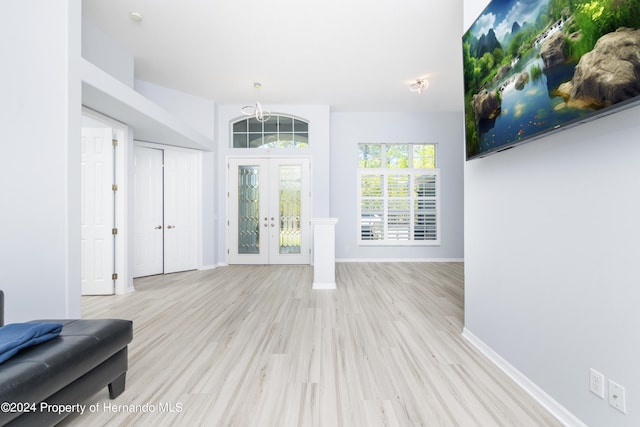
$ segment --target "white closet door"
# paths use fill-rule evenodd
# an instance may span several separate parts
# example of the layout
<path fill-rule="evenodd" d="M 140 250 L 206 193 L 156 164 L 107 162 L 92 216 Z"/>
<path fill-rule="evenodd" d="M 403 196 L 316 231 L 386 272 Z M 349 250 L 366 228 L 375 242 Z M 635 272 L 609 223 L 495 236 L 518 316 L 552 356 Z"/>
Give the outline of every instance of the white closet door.
<path fill-rule="evenodd" d="M 181 151 L 164 150 L 164 226 L 164 272 L 168 273 L 197 269 L 197 243 L 198 217 L 197 213 L 199 188 L 198 183 L 198 171 L 199 157 L 197 153 Z"/>
<path fill-rule="evenodd" d="M 114 182 L 114 160 L 111 128 L 83 128 L 81 146 L 81 291 L 83 295 L 102 295 L 114 293 L 114 282 L 112 278 L 114 271 L 114 238 L 112 231 L 114 224 L 114 195 L 111 187 Z"/>
<path fill-rule="evenodd" d="M 163 151 L 144 147 L 135 147 L 134 156 L 134 252 L 134 277 L 139 277 L 163 273 L 163 233 L 164 229 L 163 218 Z"/>

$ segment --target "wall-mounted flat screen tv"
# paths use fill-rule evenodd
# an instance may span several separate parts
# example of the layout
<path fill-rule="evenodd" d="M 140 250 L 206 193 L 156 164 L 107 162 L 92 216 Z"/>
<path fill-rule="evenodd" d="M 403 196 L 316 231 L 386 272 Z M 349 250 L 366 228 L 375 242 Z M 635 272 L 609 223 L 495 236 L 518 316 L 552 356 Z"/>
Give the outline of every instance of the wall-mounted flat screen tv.
<path fill-rule="evenodd" d="M 546 133 L 571 126 L 637 103 L 640 99 L 640 0 L 492 0 L 463 37 L 463 59 L 464 75 L 466 156 L 467 160 L 504 150 L 538 137 Z"/>

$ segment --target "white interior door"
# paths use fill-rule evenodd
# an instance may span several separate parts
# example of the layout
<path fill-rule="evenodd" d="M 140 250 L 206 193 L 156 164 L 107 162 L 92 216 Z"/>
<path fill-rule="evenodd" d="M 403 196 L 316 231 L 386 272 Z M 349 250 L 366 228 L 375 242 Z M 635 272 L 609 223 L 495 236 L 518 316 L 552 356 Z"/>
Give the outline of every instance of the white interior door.
<path fill-rule="evenodd" d="M 112 187 L 114 183 L 114 149 L 112 144 L 113 132 L 112 128 L 83 128 L 81 144 L 81 289 L 82 295 L 102 295 L 114 293 L 114 280 L 112 276 L 115 270 L 114 236 L 112 232 L 115 222 L 115 216 L 114 193 Z"/>
<path fill-rule="evenodd" d="M 135 200 L 134 207 L 134 277 L 139 277 L 163 273 L 163 246 L 164 242 L 163 196 L 163 151 L 145 147 L 135 147 L 134 156 L 134 196 Z"/>
<path fill-rule="evenodd" d="M 198 183 L 199 157 L 196 152 L 161 149 L 138 146 L 135 149 L 134 171 L 135 181 L 135 238 L 134 242 L 135 254 L 134 277 L 138 277 L 196 269 L 198 260 L 198 209 L 199 187 Z"/>
<path fill-rule="evenodd" d="M 197 213 L 199 189 L 197 176 L 199 159 L 198 155 L 192 152 L 165 150 L 164 155 L 164 272 L 168 273 L 197 269 L 197 242 L 198 218 Z"/>
<path fill-rule="evenodd" d="M 228 252 L 230 264 L 308 264 L 310 259 L 309 230 L 309 212 L 310 204 L 309 181 L 309 160 L 305 158 L 272 158 L 242 159 L 229 159 L 228 237 L 229 245 Z"/>

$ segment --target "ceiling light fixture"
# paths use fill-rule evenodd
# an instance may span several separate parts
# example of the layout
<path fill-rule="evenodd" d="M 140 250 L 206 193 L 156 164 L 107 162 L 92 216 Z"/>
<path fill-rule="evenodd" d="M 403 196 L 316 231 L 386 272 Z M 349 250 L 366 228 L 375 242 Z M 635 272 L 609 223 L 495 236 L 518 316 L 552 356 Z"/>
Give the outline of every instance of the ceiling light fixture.
<path fill-rule="evenodd" d="M 241 108 L 242 113 L 248 116 L 255 116 L 256 120 L 260 122 L 265 122 L 270 119 L 271 115 L 269 111 L 263 109 L 260 103 L 256 101 L 255 105 L 248 105 Z"/>
<path fill-rule="evenodd" d="M 130 19 L 136 22 L 141 22 L 143 19 L 143 17 L 141 13 L 132 11 L 131 13 L 130 11 Z"/>
<path fill-rule="evenodd" d="M 255 116 L 256 120 L 263 123 L 270 119 L 271 115 L 270 111 L 264 110 L 259 102 L 256 102 L 255 105 L 250 105 L 244 106 L 240 109 L 244 115 L 251 116 Z M 253 84 L 254 89 L 259 89 L 263 86 L 258 81 Z"/>
<path fill-rule="evenodd" d="M 411 83 L 409 87 L 411 91 L 421 93 L 424 91 L 426 91 L 429 86 L 429 84 L 426 78 L 418 78 L 415 82 Z"/>

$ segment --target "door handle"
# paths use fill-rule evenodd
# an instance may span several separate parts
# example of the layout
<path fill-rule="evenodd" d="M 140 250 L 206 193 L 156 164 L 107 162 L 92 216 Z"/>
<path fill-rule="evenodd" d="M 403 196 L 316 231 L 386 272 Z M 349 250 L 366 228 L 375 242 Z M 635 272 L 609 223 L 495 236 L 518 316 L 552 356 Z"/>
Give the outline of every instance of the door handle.
<path fill-rule="evenodd" d="M 162 229 L 162 227 L 163 226 L 159 225 L 153 228 L 157 229 L 156 230 Z"/>
<path fill-rule="evenodd" d="M 170 229 L 176 228 L 176 227 L 172 225 L 169 225 L 165 228 Z"/>

